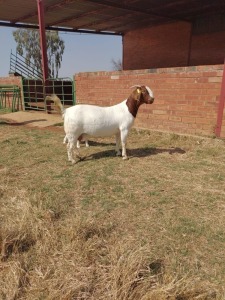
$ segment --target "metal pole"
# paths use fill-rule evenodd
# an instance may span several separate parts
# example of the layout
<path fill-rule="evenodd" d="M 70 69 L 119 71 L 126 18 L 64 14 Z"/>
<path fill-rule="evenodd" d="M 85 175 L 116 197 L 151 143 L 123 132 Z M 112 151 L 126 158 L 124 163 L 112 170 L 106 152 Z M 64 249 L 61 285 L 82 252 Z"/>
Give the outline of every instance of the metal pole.
<path fill-rule="evenodd" d="M 39 27 L 40 41 L 42 57 L 42 69 L 43 77 L 44 83 L 48 77 L 48 66 L 47 51 L 46 38 L 45 29 L 44 10 L 44 0 L 37 0 L 38 12 Z"/>
<path fill-rule="evenodd" d="M 223 118 L 225 102 L 225 60 L 224 62 L 224 66 L 222 78 L 221 89 L 219 101 L 218 107 L 217 122 L 215 130 L 215 133 L 217 137 L 220 137 L 221 133 L 222 124 L 223 122 Z"/>
<path fill-rule="evenodd" d="M 191 56 L 192 41 L 193 33 L 193 23 L 191 23 L 190 32 L 189 42 L 188 49 L 187 62 L 187 66 L 190 66 Z"/>

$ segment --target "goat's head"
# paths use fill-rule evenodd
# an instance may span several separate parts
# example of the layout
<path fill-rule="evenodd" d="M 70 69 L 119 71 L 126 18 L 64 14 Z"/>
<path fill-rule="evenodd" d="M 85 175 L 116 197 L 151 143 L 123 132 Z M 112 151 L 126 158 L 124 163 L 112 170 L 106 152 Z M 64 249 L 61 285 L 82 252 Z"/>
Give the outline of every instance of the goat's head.
<path fill-rule="evenodd" d="M 134 98 L 140 105 L 144 103 L 148 104 L 152 104 L 154 102 L 154 98 L 153 93 L 149 87 L 148 86 L 144 86 L 136 85 L 136 89 L 133 92 L 133 96 Z"/>

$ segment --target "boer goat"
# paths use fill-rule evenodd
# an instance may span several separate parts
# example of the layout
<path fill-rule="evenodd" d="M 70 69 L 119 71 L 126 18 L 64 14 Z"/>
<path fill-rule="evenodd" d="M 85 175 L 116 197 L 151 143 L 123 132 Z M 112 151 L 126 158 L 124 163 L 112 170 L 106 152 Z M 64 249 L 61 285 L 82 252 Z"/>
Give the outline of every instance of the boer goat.
<path fill-rule="evenodd" d="M 67 146 L 68 160 L 75 164 L 75 162 L 73 150 L 78 140 L 80 141 L 88 136 L 103 137 L 114 135 L 116 136 L 116 154 L 117 156 L 121 155 L 119 148 L 120 140 L 122 145 L 122 159 L 127 159 L 126 146 L 126 142 L 129 131 L 133 124 L 139 108 L 143 103 L 152 104 L 154 101 L 153 93 L 149 87 L 145 86 L 135 86 L 135 88 L 128 98 L 122 102 L 113 106 L 107 107 L 102 107 L 91 105 L 82 104 L 73 106 L 66 109 L 64 109 L 60 100 L 56 95 L 48 96 L 48 100 L 52 100 L 61 111 L 64 122 L 64 129 L 66 136 L 65 138 L 68 142 Z M 81 159 L 81 157 L 78 149 L 76 149 L 76 156 Z"/>

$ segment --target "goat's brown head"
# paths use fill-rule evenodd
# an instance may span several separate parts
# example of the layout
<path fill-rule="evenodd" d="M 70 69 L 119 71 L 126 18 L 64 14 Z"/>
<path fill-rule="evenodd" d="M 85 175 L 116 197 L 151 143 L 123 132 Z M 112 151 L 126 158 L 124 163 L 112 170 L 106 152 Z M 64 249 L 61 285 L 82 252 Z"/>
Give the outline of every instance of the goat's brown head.
<path fill-rule="evenodd" d="M 128 98 L 126 103 L 129 111 L 135 118 L 136 116 L 140 105 L 145 103 L 147 104 L 151 104 L 154 102 L 154 98 L 153 93 L 149 87 L 145 86 L 140 86 L 138 85 L 132 93 Z"/>
<path fill-rule="evenodd" d="M 153 93 L 149 87 L 147 86 L 136 86 L 136 88 L 133 92 L 132 95 L 134 98 L 139 104 L 140 105 L 144 103 L 148 104 L 152 104 L 154 102 L 154 98 Z"/>

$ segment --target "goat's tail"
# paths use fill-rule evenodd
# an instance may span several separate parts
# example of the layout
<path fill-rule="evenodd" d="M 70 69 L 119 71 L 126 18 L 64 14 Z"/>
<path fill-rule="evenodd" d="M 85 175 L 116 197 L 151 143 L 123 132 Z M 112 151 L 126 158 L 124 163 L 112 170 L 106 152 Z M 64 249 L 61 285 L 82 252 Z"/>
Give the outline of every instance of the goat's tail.
<path fill-rule="evenodd" d="M 56 94 L 52 94 L 51 96 L 46 96 L 45 101 L 49 101 L 49 100 L 54 102 L 55 106 L 58 107 L 58 108 L 60 111 L 62 115 L 63 118 L 64 116 L 65 110 L 62 104 L 60 99 L 59 98 Z"/>

